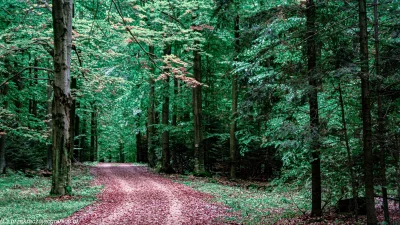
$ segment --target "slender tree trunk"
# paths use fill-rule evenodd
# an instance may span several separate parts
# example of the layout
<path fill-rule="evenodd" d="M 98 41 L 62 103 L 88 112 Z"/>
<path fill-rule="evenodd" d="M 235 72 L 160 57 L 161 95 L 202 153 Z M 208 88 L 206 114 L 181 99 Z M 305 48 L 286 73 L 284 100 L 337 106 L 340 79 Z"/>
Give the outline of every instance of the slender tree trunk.
<path fill-rule="evenodd" d="M 91 149 L 90 154 L 90 161 L 94 162 L 95 161 L 97 160 L 97 140 L 96 142 L 97 136 L 97 111 L 96 103 L 92 103 L 91 106 L 92 106 L 91 119 L 91 134 L 90 145 Z"/>
<path fill-rule="evenodd" d="M 338 86 L 339 92 L 339 101 L 341 112 L 341 116 L 344 134 L 345 143 L 347 152 L 348 163 L 348 167 L 350 175 L 352 191 L 352 195 L 354 200 L 354 205 L 355 211 L 354 209 L 355 217 L 356 221 L 358 221 L 358 200 L 357 202 L 358 196 L 357 191 L 356 178 L 354 174 L 353 168 L 354 164 L 350 147 L 348 135 L 347 124 L 345 117 L 345 113 L 343 96 L 342 91 L 341 85 L 341 81 L 339 79 L 339 88 Z"/>
<path fill-rule="evenodd" d="M 150 91 L 149 89 L 149 103 L 147 115 L 147 136 L 148 158 L 149 166 L 151 167 L 155 167 L 156 165 L 156 160 L 157 162 L 156 156 L 155 149 L 153 145 L 153 141 L 155 128 L 153 126 L 155 123 L 155 83 L 154 78 L 150 75 L 148 79 Z M 149 46 L 149 51 L 150 55 L 154 55 L 155 50 L 153 46 Z M 153 65 L 151 73 L 155 73 L 155 68 Z"/>
<path fill-rule="evenodd" d="M 47 121 L 48 131 L 50 135 L 49 138 L 49 142 L 47 146 L 47 169 L 51 170 L 52 168 L 52 136 L 53 138 L 52 131 L 52 107 L 54 103 L 53 95 L 53 88 L 50 80 L 48 80 L 47 87 Z"/>
<path fill-rule="evenodd" d="M 52 5 L 52 10 L 54 37 L 54 76 L 55 76 L 53 89 L 54 91 L 54 106 L 52 118 L 53 120 L 53 164 L 52 168 L 53 172 L 51 194 L 60 195 L 71 194 L 71 159 L 71 150 L 72 148 L 69 133 L 69 111 L 71 103 L 70 84 L 70 67 L 72 39 L 72 0 L 53 0 Z"/>
<path fill-rule="evenodd" d="M 162 134 L 162 163 L 161 172 L 168 172 L 171 170 L 170 159 L 169 136 L 169 132 L 168 130 L 164 130 Z M 170 79 L 168 75 L 166 79 L 164 82 L 164 88 L 163 92 L 164 100 L 162 106 L 162 123 L 165 128 L 169 125 L 169 83 Z M 170 55 L 171 53 L 171 46 L 167 46 L 164 50 L 164 56 Z M 167 68 L 164 72 L 164 73 L 168 73 L 169 71 Z"/>
<path fill-rule="evenodd" d="M 141 135 L 140 131 L 138 131 L 135 136 L 136 140 L 136 162 L 142 162 L 143 160 L 142 155 L 142 151 L 143 147 L 141 141 Z"/>
<path fill-rule="evenodd" d="M 70 140 L 70 144 L 72 149 L 71 160 L 72 160 L 74 155 L 77 155 L 75 151 L 75 128 L 76 110 L 76 98 L 75 94 L 77 86 L 77 81 L 76 77 L 72 77 L 71 87 L 72 91 L 72 102 L 70 110 L 70 125 L 69 130 Z"/>
<path fill-rule="evenodd" d="M 232 107 L 231 105 L 232 113 L 232 120 L 230 126 L 230 162 L 231 160 L 230 167 L 230 175 L 231 179 L 236 179 L 237 167 L 237 155 L 238 157 L 237 139 L 235 134 L 236 130 L 237 123 L 236 122 L 237 115 L 238 99 L 238 83 L 237 78 L 238 80 L 238 76 L 235 72 L 233 75 L 232 73 Z M 240 19 L 239 15 L 235 16 L 234 26 L 235 48 L 236 54 L 239 54 L 240 48 L 240 29 L 239 25 Z"/>
<path fill-rule="evenodd" d="M 5 154 L 6 150 L 5 146 L 6 142 L 6 131 L 4 130 L 0 130 L 0 174 L 3 173 L 5 173 L 6 163 L 6 159 Z M 9 86 L 8 88 L 8 84 L 6 84 L 2 87 L 0 87 L 0 95 L 6 96 L 8 92 Z M 4 106 L 4 109 L 7 110 L 8 108 L 8 102 L 7 100 L 3 102 Z"/>
<path fill-rule="evenodd" d="M 385 123 L 385 113 L 383 107 L 383 99 L 381 87 L 382 87 L 382 82 L 383 78 L 381 77 L 380 70 L 380 57 L 379 44 L 380 46 L 379 39 L 379 25 L 378 4 L 378 0 L 374 0 L 374 27 L 375 49 L 375 63 L 376 77 L 378 81 L 377 90 L 377 99 L 378 121 L 378 135 L 377 135 L 380 148 L 380 174 L 381 184 L 383 203 L 383 208 L 385 221 L 388 225 L 390 222 L 388 205 L 387 186 L 386 188 L 387 183 L 386 176 L 386 141 L 385 134 L 386 130 Z"/>
<path fill-rule="evenodd" d="M 315 37 L 316 33 L 315 28 L 316 10 L 316 6 L 314 0 L 307 0 L 307 6 L 306 4 L 307 12 L 307 47 L 308 69 L 309 84 L 310 88 L 309 97 L 310 117 L 310 121 L 311 143 L 310 143 L 312 158 L 311 167 L 312 165 L 312 207 L 311 216 L 322 216 L 321 201 L 321 181 L 320 158 L 320 146 L 319 135 L 320 137 L 319 128 L 319 117 L 318 94 L 318 90 L 319 80 L 318 76 L 316 72 L 316 57 L 317 53 L 316 48 L 316 41 Z"/>
<path fill-rule="evenodd" d="M 171 125 L 175 127 L 177 126 L 178 110 L 177 104 L 178 100 L 178 95 L 179 83 L 178 79 L 174 77 L 174 100 L 173 113 Z M 177 168 L 177 161 L 176 152 L 176 148 L 172 148 L 170 149 L 172 164 L 172 168 Z M 176 143 L 176 142 L 177 141 L 173 142 Z"/>
<path fill-rule="evenodd" d="M 86 132 L 87 122 L 87 115 L 86 112 L 83 116 L 82 123 L 82 137 L 80 143 L 80 153 L 81 159 L 82 161 L 86 161 L 88 160 L 87 153 L 87 149 L 86 140 L 87 136 Z"/>
<path fill-rule="evenodd" d="M 377 224 L 377 220 L 375 208 L 374 194 L 373 171 L 372 141 L 371 115 L 370 94 L 369 73 L 368 50 L 367 20 L 366 4 L 366 0 L 359 0 L 359 17 L 360 39 L 360 54 L 361 78 L 362 100 L 362 109 L 363 131 L 363 140 L 365 183 L 366 211 L 367 209 L 367 225 L 373 225 Z"/>
<path fill-rule="evenodd" d="M 32 99 L 32 112 L 31 112 L 36 118 L 37 116 L 37 105 L 38 105 L 36 100 L 36 96 L 34 95 Z M 34 82 L 35 88 L 37 87 L 38 83 L 38 70 L 36 69 L 34 69 L 34 79 L 37 79 Z M 36 58 L 34 61 L 34 67 L 38 67 L 38 61 Z"/>
<path fill-rule="evenodd" d="M 78 138 L 80 139 L 75 139 L 74 143 L 74 147 L 76 147 L 75 153 L 75 157 L 78 162 L 81 162 L 81 154 L 80 143 L 81 137 Z M 74 133 L 74 137 L 76 137 L 80 135 L 80 118 L 76 113 L 74 123 L 75 124 Z M 79 108 L 79 104 L 77 102 L 76 107 Z"/>
<path fill-rule="evenodd" d="M 194 124 L 194 157 L 195 161 L 194 168 L 194 172 L 199 175 L 203 174 L 205 173 L 204 160 L 204 148 L 203 137 L 202 114 L 202 89 L 201 85 L 197 85 L 199 86 L 194 87 L 192 91 L 193 110 Z M 201 82 L 202 69 L 201 64 L 201 57 L 200 52 L 197 48 L 193 51 L 194 59 L 193 64 L 194 78 L 199 82 Z M 194 45 L 199 45 L 199 41 L 195 41 Z"/>

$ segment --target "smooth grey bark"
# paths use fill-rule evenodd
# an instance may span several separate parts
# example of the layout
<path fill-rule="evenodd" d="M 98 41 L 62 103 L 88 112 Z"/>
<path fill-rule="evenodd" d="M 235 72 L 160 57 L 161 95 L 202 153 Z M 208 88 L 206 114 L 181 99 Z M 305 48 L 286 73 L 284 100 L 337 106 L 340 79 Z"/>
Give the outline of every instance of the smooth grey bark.
<path fill-rule="evenodd" d="M 51 194 L 56 195 L 62 195 L 71 194 L 71 159 L 72 149 L 69 132 L 70 123 L 69 119 L 70 107 L 71 103 L 70 82 L 71 49 L 72 45 L 72 0 L 53 0 L 52 5 L 52 11 L 54 38 L 54 82 L 53 86 L 54 96 L 54 101 L 52 118 L 53 126 L 53 133 L 52 146 L 53 150 L 52 181 Z"/>

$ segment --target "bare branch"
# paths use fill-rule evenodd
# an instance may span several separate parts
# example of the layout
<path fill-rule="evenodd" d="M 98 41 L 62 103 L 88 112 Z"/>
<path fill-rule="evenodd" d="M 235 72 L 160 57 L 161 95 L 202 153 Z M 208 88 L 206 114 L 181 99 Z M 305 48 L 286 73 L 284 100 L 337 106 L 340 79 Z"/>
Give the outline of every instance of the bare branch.
<path fill-rule="evenodd" d="M 55 72 L 51 69 L 38 67 L 27 67 L 23 69 L 15 75 L 10 77 L 0 84 L 0 88 L 1 87 L 6 84 L 8 83 L 6 82 L 8 82 L 16 77 L 20 76 L 24 71 L 29 69 L 42 70 L 54 73 Z"/>

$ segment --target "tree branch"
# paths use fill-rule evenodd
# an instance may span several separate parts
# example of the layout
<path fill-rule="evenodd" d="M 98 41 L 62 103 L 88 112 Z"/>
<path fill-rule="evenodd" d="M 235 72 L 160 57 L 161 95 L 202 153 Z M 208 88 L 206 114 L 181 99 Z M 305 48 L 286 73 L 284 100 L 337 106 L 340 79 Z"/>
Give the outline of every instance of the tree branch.
<path fill-rule="evenodd" d="M 148 52 L 147 52 L 141 44 L 136 37 L 132 32 L 128 25 L 127 25 L 125 21 L 122 13 L 115 1 L 116 0 L 112 0 L 113 4 L 114 4 L 118 14 L 119 14 L 125 27 L 128 32 L 132 37 L 134 40 L 139 46 L 144 53 L 148 56 L 151 61 L 157 68 L 161 70 L 161 69 L 154 60 L 153 56 L 154 57 L 156 57 L 155 55 Z"/>
<path fill-rule="evenodd" d="M 20 76 L 25 70 L 31 69 L 42 70 L 54 73 L 55 72 L 51 69 L 38 67 L 27 67 L 23 69 L 15 75 L 10 77 L 0 84 L 0 88 L 1 87 L 11 80 L 15 78 L 16 77 Z"/>

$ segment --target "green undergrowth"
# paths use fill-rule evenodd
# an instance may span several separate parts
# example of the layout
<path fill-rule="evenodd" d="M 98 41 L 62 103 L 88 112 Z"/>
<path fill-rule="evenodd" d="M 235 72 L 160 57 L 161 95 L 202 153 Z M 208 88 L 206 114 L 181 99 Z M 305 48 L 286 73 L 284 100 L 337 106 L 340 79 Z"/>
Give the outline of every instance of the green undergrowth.
<path fill-rule="evenodd" d="M 287 218 L 292 218 L 301 215 L 303 210 L 307 210 L 307 199 L 297 192 L 269 187 L 270 188 L 260 190 L 258 185 L 251 184 L 238 187 L 231 184 L 222 184 L 211 178 L 192 178 L 181 176 L 178 181 L 201 192 L 209 194 L 215 197 L 213 201 L 219 202 L 231 208 L 235 216 L 227 219 L 228 221 L 243 224 L 273 224 L 282 219 Z"/>
<path fill-rule="evenodd" d="M 93 203 L 96 199 L 96 194 L 100 192 L 101 186 L 91 186 L 90 184 L 93 178 L 90 174 L 88 166 L 79 166 L 73 168 L 72 175 L 73 179 L 72 186 L 72 196 L 60 197 L 53 197 L 49 195 L 51 186 L 51 178 L 36 176 L 31 178 L 27 177 L 21 172 L 10 172 L 6 175 L 0 175 L 0 224 L 48 224 L 57 220 L 68 217 L 75 212 L 88 205 Z"/>

